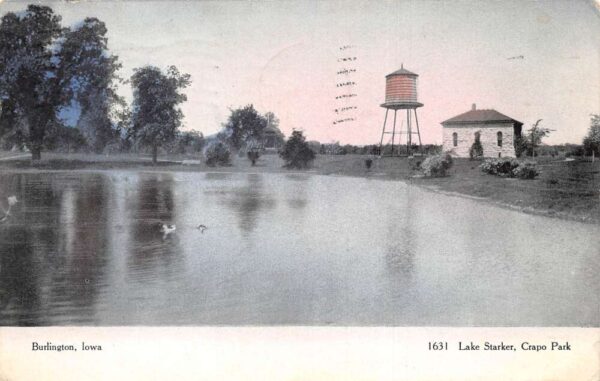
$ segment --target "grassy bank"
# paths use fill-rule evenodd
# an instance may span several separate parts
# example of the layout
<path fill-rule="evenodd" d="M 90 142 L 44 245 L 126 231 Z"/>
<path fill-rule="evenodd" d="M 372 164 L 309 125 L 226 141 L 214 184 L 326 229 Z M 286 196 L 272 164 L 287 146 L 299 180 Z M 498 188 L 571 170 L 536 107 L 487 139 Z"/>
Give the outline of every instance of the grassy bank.
<path fill-rule="evenodd" d="M 415 160 L 422 159 L 392 158 L 374 158 L 371 169 L 367 170 L 365 164 L 366 156 L 352 155 L 342 155 L 336 156 L 318 155 L 313 166 L 308 172 L 326 175 L 341 175 L 393 180 L 404 180 L 431 190 L 475 197 L 485 201 L 527 212 L 568 219 L 596 223 L 600 223 L 600 161 L 594 162 L 539 159 L 540 176 L 534 180 L 522 180 L 505 178 L 484 174 L 478 167 L 481 162 L 464 159 L 457 159 L 447 177 L 430 179 L 417 177 L 418 172 L 412 169 Z M 289 172 L 282 167 L 283 161 L 276 155 L 263 155 L 254 167 L 246 158 L 234 157 L 231 167 L 209 167 L 202 163 L 190 161 L 198 158 L 177 156 L 163 157 L 157 166 L 152 165 L 150 158 L 136 155 L 105 155 L 62 154 L 46 153 L 40 163 L 33 165 L 27 157 L 18 157 L 11 160 L 5 155 L 1 155 L 0 170 L 99 170 L 120 169 L 154 171 L 211 171 L 234 172 Z"/>
<path fill-rule="evenodd" d="M 541 174 L 535 180 L 524 180 L 494 176 L 483 173 L 479 167 L 480 161 L 473 161 L 466 159 L 456 159 L 447 177 L 438 178 L 420 178 L 416 170 L 411 170 L 412 164 L 407 158 L 384 158 L 375 160 L 371 171 L 366 171 L 363 157 L 338 157 L 322 158 L 317 164 L 319 173 L 330 174 L 361 175 L 376 176 L 380 178 L 401 179 L 437 191 L 469 196 L 525 212 L 539 214 L 573 220 L 596 223 L 600 223 L 600 160 L 593 163 L 586 161 L 570 161 L 546 159 L 537 160 Z M 411 160 L 421 160 L 416 158 Z"/>

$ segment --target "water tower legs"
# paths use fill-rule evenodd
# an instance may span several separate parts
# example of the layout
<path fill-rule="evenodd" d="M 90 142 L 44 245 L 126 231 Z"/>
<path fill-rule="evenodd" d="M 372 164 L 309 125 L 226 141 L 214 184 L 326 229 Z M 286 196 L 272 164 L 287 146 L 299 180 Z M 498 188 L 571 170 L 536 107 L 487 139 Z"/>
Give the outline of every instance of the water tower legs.
<path fill-rule="evenodd" d="M 389 109 L 386 108 L 386 111 L 383 126 L 382 132 L 379 149 L 379 155 L 380 157 L 383 156 L 383 143 L 385 132 L 385 128 L 387 120 Z"/>
<path fill-rule="evenodd" d="M 394 156 L 394 144 L 395 136 L 396 118 L 397 110 L 394 110 L 394 117 L 392 134 L 391 145 L 391 156 Z"/>
<path fill-rule="evenodd" d="M 416 129 L 416 134 L 418 135 L 419 145 L 419 151 L 422 151 L 422 146 L 420 133 L 416 108 L 406 108 L 406 131 L 401 130 L 398 132 L 399 138 L 398 145 L 397 143 L 398 156 L 402 155 L 400 154 L 401 134 L 406 134 L 407 155 L 412 156 L 412 137 L 413 133 L 412 128 L 412 119 L 411 110 L 414 110 L 414 114 Z M 395 131 L 398 109 L 393 109 L 394 113 L 392 131 L 386 131 L 386 126 L 389 109 L 387 107 L 383 125 L 379 149 L 379 157 L 384 156 L 384 138 L 385 134 L 391 134 L 391 149 L 390 156 L 395 156 L 394 148 L 396 131 Z"/>
<path fill-rule="evenodd" d="M 414 109 L 416 125 L 417 129 L 417 133 L 419 141 L 419 147 L 422 151 L 422 145 L 420 133 L 418 121 L 417 115 L 417 111 L 418 110 Z"/>
<path fill-rule="evenodd" d="M 407 156 L 411 157 L 411 151 L 412 135 L 411 126 L 410 109 L 407 109 L 407 132 L 406 130 L 407 136 L 407 140 L 406 138 L 407 146 Z"/>
<path fill-rule="evenodd" d="M 412 109 L 407 109 L 407 152 L 408 156 L 412 156 L 412 137 L 413 131 L 412 133 L 411 116 L 410 111 L 413 110 L 414 112 L 415 121 L 416 129 L 416 133 L 418 137 L 419 143 L 419 151 L 423 152 L 422 151 L 422 145 L 419 127 L 417 113 L 417 109 L 416 108 Z"/>
<path fill-rule="evenodd" d="M 385 134 L 391 134 L 391 151 L 390 156 L 394 156 L 394 149 L 395 137 L 396 133 L 395 131 L 397 115 L 397 111 L 398 110 L 394 109 L 394 116 L 393 120 L 392 131 L 386 131 L 386 126 L 389 109 L 390 108 L 386 108 L 386 112 L 383 125 L 382 132 L 379 149 L 379 155 L 380 157 L 384 156 L 384 138 Z M 400 140 L 398 143 L 398 151 L 399 148 Z M 400 153 L 398 152 L 398 156 Z"/>

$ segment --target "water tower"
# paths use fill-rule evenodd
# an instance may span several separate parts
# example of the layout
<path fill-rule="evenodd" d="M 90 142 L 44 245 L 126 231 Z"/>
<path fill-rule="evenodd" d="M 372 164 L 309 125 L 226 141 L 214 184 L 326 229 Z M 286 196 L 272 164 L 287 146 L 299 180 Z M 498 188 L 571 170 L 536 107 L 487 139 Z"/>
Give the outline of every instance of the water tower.
<path fill-rule="evenodd" d="M 391 134 L 391 156 L 394 156 L 394 147 L 396 136 L 398 136 L 398 147 L 400 144 L 402 135 L 406 135 L 407 155 L 411 156 L 412 135 L 417 134 L 419 141 L 419 148 L 421 148 L 421 140 L 418 123 L 417 112 L 417 108 L 424 105 L 417 101 L 417 79 L 418 75 L 407 70 L 402 65 L 400 69 L 386 76 L 386 87 L 385 102 L 380 106 L 386 109 L 380 145 L 380 155 L 383 155 L 384 138 L 386 134 Z M 406 110 L 406 124 L 404 129 L 400 129 L 396 132 L 396 116 L 398 110 Z M 390 109 L 394 111 L 393 125 L 391 131 L 385 129 Z M 416 127 L 416 132 L 412 131 L 412 115 L 413 113 Z"/>

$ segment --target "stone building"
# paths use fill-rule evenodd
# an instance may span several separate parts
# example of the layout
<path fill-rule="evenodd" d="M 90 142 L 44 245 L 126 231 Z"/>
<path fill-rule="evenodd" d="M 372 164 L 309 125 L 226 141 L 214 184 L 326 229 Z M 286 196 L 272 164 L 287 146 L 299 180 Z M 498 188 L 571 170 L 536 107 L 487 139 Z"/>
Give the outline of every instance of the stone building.
<path fill-rule="evenodd" d="M 443 152 L 449 152 L 456 157 L 469 157 L 469 151 L 476 139 L 479 139 L 483 149 L 483 157 L 515 157 L 514 139 L 522 134 L 521 133 L 523 123 L 504 115 L 493 109 L 484 109 L 478 110 L 474 103 L 470 111 L 469 111 L 449 119 L 441 123 L 443 127 Z"/>

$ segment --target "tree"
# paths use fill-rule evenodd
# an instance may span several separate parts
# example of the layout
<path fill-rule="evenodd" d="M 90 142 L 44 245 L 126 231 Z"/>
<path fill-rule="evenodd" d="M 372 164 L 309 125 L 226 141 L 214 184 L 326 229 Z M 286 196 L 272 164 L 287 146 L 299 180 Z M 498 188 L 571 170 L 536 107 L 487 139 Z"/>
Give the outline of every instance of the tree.
<path fill-rule="evenodd" d="M 59 56 L 60 63 L 58 73 L 60 79 L 67 85 L 68 92 L 72 107 L 78 106 L 81 110 L 77 125 L 94 151 L 99 154 L 108 143 L 117 137 L 117 131 L 112 120 L 117 118 L 118 106 L 125 107 L 124 99 L 117 95 L 116 85 L 123 81 L 118 77 L 117 72 L 121 67 L 117 57 L 108 53 L 107 29 L 104 23 L 96 18 L 86 18 L 79 26 L 65 33 Z"/>
<path fill-rule="evenodd" d="M 53 13 L 52 9 L 46 6 L 29 5 L 24 13 L 17 14 L 10 12 L 3 16 L 0 22 L 0 95 L 3 105 L 0 115 L 0 134 L 10 134 L 19 144 L 25 144 L 31 151 L 33 160 L 39 160 L 46 136 L 48 130 L 57 124 L 56 111 L 66 100 L 61 82 L 57 76 L 57 56 L 53 48 L 55 42 L 62 34 L 61 17 Z"/>
<path fill-rule="evenodd" d="M 513 141 L 513 145 L 515 150 L 515 154 L 518 158 L 522 156 L 523 154 L 528 152 L 528 140 L 523 136 L 519 134 L 520 135 L 516 135 Z"/>
<path fill-rule="evenodd" d="M 315 158 L 315 154 L 310 148 L 301 131 L 294 130 L 280 153 L 280 157 L 283 158 L 286 163 L 285 165 L 288 169 L 293 168 L 300 169 L 307 168 L 314 159 Z"/>
<path fill-rule="evenodd" d="M 86 140 L 79 129 L 59 124 L 52 129 L 52 133 L 48 135 L 47 139 L 45 141 L 45 148 L 52 150 L 60 150 L 69 153 L 73 151 L 77 152 L 86 146 Z"/>
<path fill-rule="evenodd" d="M 135 69 L 131 81 L 133 88 L 132 132 L 139 143 L 152 148 L 152 160 L 155 165 L 157 161 L 158 148 L 171 141 L 176 137 L 183 115 L 179 105 L 187 100 L 187 96 L 180 91 L 189 86 L 191 82 L 190 74 L 181 74 L 175 66 L 170 66 L 164 74 L 158 67 L 149 66 Z"/>
<path fill-rule="evenodd" d="M 208 166 L 212 166 L 219 165 L 226 166 L 230 165 L 230 148 L 226 144 L 221 141 L 212 141 L 207 148 L 205 154 L 206 161 L 205 161 Z"/>
<path fill-rule="evenodd" d="M 263 131 L 267 126 L 268 121 L 267 118 L 259 114 L 254 108 L 252 104 L 242 108 L 232 109 L 228 120 L 224 126 L 224 131 L 220 134 L 222 139 L 226 141 L 234 149 L 238 150 L 246 143 L 259 140 L 261 138 Z M 273 114 L 271 123 L 279 123 Z"/>
<path fill-rule="evenodd" d="M 600 115 L 596 114 L 591 114 L 590 127 L 588 131 L 588 135 L 584 138 L 583 143 L 584 148 L 586 154 L 591 155 L 594 161 L 596 155 L 600 155 Z"/>
<path fill-rule="evenodd" d="M 192 154 L 202 152 L 205 142 L 202 132 L 192 130 L 178 133 L 173 145 L 172 152 L 179 154 Z"/>
<path fill-rule="evenodd" d="M 527 140 L 528 150 L 532 157 L 537 156 L 536 149 L 542 143 L 542 139 L 550 134 L 551 130 L 547 128 L 540 128 L 539 123 L 543 120 L 539 118 L 532 126 L 529 130 L 529 132 L 526 138 Z"/>

